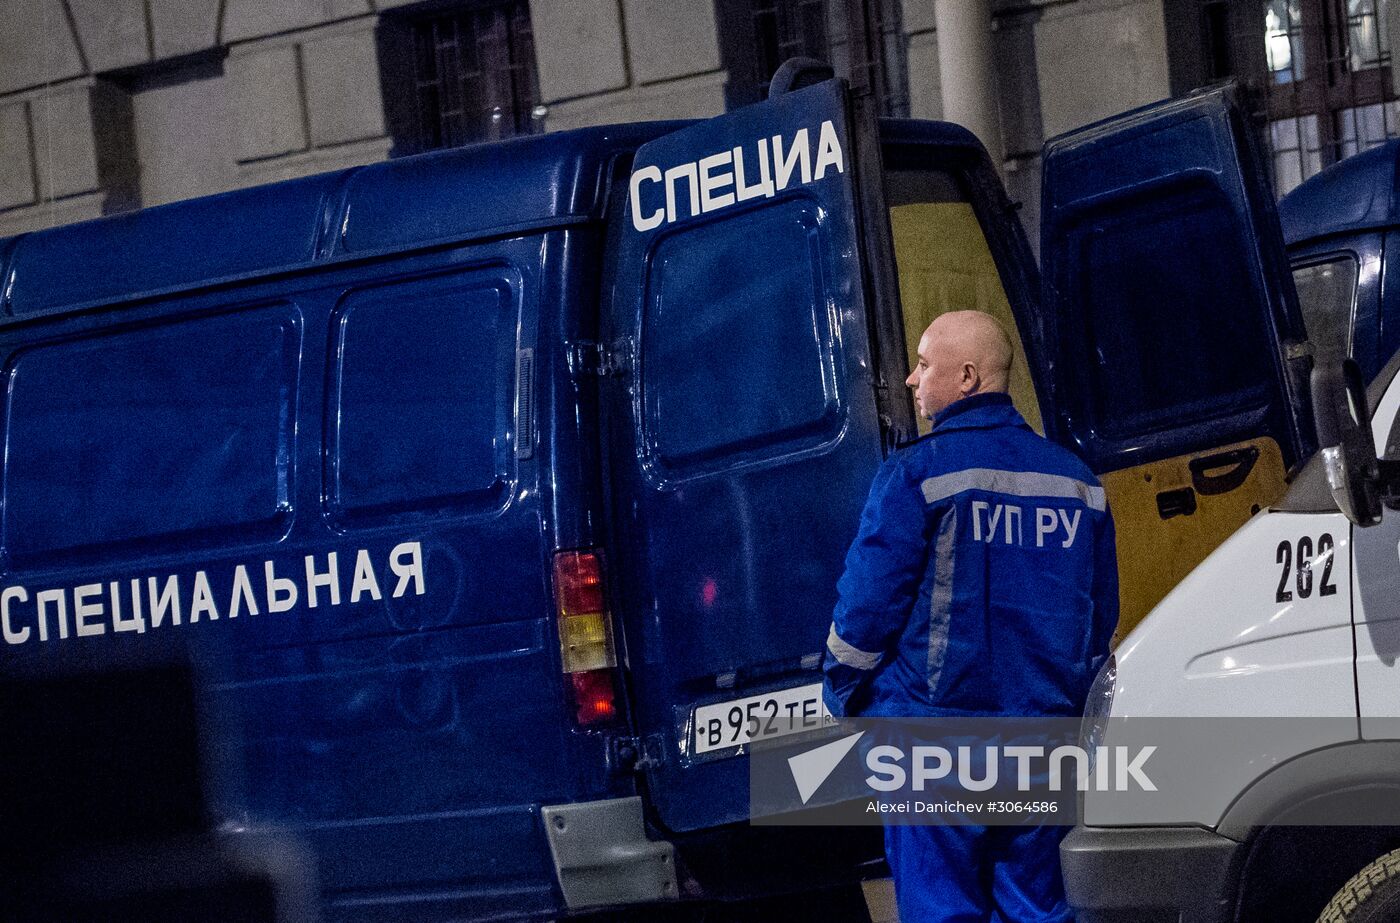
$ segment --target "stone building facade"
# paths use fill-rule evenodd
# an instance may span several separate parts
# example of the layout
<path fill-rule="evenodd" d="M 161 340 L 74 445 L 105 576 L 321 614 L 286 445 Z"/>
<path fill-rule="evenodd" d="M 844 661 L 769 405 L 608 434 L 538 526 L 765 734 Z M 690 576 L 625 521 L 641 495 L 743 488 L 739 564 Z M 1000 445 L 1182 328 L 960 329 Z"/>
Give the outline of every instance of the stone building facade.
<path fill-rule="evenodd" d="M 0 236 L 249 185 L 374 161 L 416 149 L 397 126 L 421 101 L 423 78 L 404 63 L 424 21 L 462 11 L 504 9 L 506 0 L 0 0 L 0 198 Z M 1174 0 L 887 0 L 900 70 L 902 112 L 917 117 L 955 119 L 976 129 L 1002 164 L 1009 188 L 1032 223 L 1038 199 L 1038 151 L 1044 138 L 1173 92 L 1167 26 Z M 837 0 L 514 0 L 514 20 L 497 24 L 533 56 L 513 78 L 532 104 L 513 130 L 559 130 L 605 122 L 713 116 L 733 104 L 742 57 L 730 36 L 778 6 L 809 8 Z"/>

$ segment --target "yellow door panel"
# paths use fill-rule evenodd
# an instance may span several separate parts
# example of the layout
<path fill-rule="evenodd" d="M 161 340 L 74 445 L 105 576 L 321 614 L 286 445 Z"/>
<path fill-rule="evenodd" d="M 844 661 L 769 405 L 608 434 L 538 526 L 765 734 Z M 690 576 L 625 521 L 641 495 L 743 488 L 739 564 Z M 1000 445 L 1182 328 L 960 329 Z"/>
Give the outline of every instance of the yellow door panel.
<path fill-rule="evenodd" d="M 1113 643 L 1117 644 L 1178 582 L 1258 510 L 1279 500 L 1285 488 L 1285 471 L 1279 447 L 1272 438 L 1262 438 L 1111 472 L 1101 477 L 1116 525 L 1120 583 L 1121 619 Z"/>
<path fill-rule="evenodd" d="M 1262 438 L 1104 474 L 1102 478 L 1117 526 L 1121 613 L 1114 644 L 1127 634 L 1177 583 L 1258 509 L 1276 502 L 1286 486 L 1281 452 L 1274 439 Z M 895 205 L 890 213 L 909 360 L 912 367 L 920 334 L 935 317 L 950 310 L 975 309 L 993 315 L 1011 332 L 1015 353 L 1010 391 L 1017 408 L 1037 432 L 1043 432 L 1039 405 L 1027 367 L 1018 329 L 992 255 L 972 207 L 968 203 L 940 201 Z M 920 433 L 928 432 L 929 422 L 920 420 Z"/>
<path fill-rule="evenodd" d="M 910 367 L 916 364 L 917 343 L 924 329 L 939 315 L 953 310 L 975 309 L 994 316 L 1010 334 L 1015 352 L 1009 390 L 1015 406 L 1035 431 L 1043 433 L 1040 411 L 1022 347 L 1020 335 L 991 252 L 971 205 L 965 202 L 925 202 L 891 207 L 890 213 Z M 919 420 L 920 434 L 930 431 L 929 421 Z"/>

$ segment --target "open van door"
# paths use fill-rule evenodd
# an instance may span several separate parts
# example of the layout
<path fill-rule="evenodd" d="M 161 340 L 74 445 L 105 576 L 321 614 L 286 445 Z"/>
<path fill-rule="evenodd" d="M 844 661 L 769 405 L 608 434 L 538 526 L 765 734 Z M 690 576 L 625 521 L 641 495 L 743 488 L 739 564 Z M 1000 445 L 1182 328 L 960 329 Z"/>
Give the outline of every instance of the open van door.
<path fill-rule="evenodd" d="M 1281 497 L 1287 475 L 1311 453 L 1314 436 L 1306 391 L 1310 355 L 1266 175 L 1232 87 L 1150 106 L 1062 136 L 1046 144 L 1043 169 L 1042 260 L 1047 339 L 1055 351 L 1051 379 L 1056 437 L 1076 448 L 1103 480 L 1117 526 L 1122 605 L 1119 637 L 1127 633 L 1178 581 L 1256 511 Z"/>
<path fill-rule="evenodd" d="M 842 81 L 828 80 L 675 132 L 640 147 L 631 168 L 625 201 L 614 207 L 614 287 L 602 334 L 616 360 L 605 393 L 610 521 L 609 566 L 616 592 L 636 729 L 642 735 L 649 803 L 669 831 L 689 831 L 748 818 L 747 739 L 751 721 L 820 715 L 821 658 L 845 553 L 855 532 L 866 491 L 883 456 L 877 373 L 865 305 L 856 172 L 880 166 L 858 162 Z M 886 352 L 902 367 L 902 342 Z"/>

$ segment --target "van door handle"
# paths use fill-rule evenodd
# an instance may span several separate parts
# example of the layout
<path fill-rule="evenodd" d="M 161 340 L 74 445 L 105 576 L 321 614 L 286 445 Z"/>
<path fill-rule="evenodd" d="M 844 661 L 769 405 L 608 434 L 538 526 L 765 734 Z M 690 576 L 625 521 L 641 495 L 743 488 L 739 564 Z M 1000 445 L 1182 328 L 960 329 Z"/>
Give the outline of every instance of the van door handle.
<path fill-rule="evenodd" d="M 1166 520 L 1179 515 L 1190 515 L 1194 513 L 1197 507 L 1196 494 L 1190 486 L 1161 492 L 1156 495 L 1157 508 L 1161 519 Z"/>
<path fill-rule="evenodd" d="M 1259 458 L 1260 452 L 1254 445 L 1193 459 L 1188 464 L 1195 490 L 1202 495 L 1215 495 L 1231 492 L 1243 484 Z M 1227 468 L 1231 469 L 1220 474 L 1212 475 L 1206 472 Z"/>

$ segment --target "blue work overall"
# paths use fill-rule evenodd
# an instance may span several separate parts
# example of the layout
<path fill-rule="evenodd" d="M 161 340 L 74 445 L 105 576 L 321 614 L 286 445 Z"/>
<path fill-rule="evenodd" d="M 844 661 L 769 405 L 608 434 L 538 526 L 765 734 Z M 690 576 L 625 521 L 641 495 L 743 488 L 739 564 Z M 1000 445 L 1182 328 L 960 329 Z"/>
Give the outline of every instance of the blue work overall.
<path fill-rule="evenodd" d="M 1078 716 L 1117 623 L 1118 597 L 1114 533 L 1102 486 L 1073 454 L 1035 434 L 1003 394 L 982 394 L 960 400 L 937 415 L 932 433 L 890 455 L 875 478 L 842 576 L 826 653 L 824 697 L 832 714 L 866 717 Z M 1066 921 L 1070 919 L 1059 871 L 1057 845 L 1069 827 L 891 826 L 886 826 L 886 847 L 904 923 L 931 921 Z"/>

